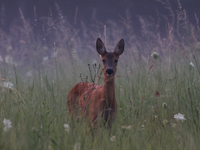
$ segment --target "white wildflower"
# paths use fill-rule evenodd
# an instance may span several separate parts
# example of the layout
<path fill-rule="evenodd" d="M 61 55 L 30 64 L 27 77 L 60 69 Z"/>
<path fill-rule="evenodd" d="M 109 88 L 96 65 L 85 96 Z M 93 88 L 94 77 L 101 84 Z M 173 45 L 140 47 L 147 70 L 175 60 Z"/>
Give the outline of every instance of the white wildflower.
<path fill-rule="evenodd" d="M 144 126 L 146 125 L 142 125 L 142 128 L 146 127 Z"/>
<path fill-rule="evenodd" d="M 168 124 L 168 120 L 164 119 L 163 122 L 164 125 Z"/>
<path fill-rule="evenodd" d="M 163 102 L 162 106 L 165 110 L 167 107 L 167 103 L 165 102 Z"/>
<path fill-rule="evenodd" d="M 5 62 L 10 65 L 20 66 L 19 65 L 21 64 L 16 63 L 13 58 L 12 56 L 8 55 L 6 55 L 5 58 Z"/>
<path fill-rule="evenodd" d="M 194 65 L 191 61 L 190 63 L 190 66 L 193 67 L 194 67 Z"/>
<path fill-rule="evenodd" d="M 5 88 L 12 89 L 14 88 L 14 84 L 13 83 L 4 81 L 3 84 L 4 89 Z"/>
<path fill-rule="evenodd" d="M 116 137 L 115 136 L 111 136 L 113 137 L 110 137 L 111 142 L 112 141 L 116 141 Z"/>
<path fill-rule="evenodd" d="M 159 57 L 159 53 L 155 52 L 154 51 L 151 55 L 152 58 L 154 59 L 158 59 Z"/>
<path fill-rule="evenodd" d="M 43 58 L 43 62 L 47 61 L 49 59 L 47 55 L 46 57 Z"/>
<path fill-rule="evenodd" d="M 64 127 L 67 132 L 69 132 L 70 128 L 68 124 L 64 124 Z"/>
<path fill-rule="evenodd" d="M 5 62 L 8 64 L 13 65 L 14 61 L 13 62 L 13 57 L 9 55 L 6 55 L 5 58 Z"/>
<path fill-rule="evenodd" d="M 185 119 L 183 114 L 177 113 L 179 114 L 175 114 L 174 117 L 176 120 L 180 120 L 183 121 L 187 119 Z"/>
<path fill-rule="evenodd" d="M 174 129 L 176 126 L 176 124 L 175 123 L 171 123 L 171 125 Z"/>
<path fill-rule="evenodd" d="M 8 128 L 12 128 L 12 124 L 11 126 L 12 122 L 8 119 L 6 119 L 4 118 L 3 122 L 5 126 L 4 129 L 4 131 L 8 131 L 10 129 Z"/>

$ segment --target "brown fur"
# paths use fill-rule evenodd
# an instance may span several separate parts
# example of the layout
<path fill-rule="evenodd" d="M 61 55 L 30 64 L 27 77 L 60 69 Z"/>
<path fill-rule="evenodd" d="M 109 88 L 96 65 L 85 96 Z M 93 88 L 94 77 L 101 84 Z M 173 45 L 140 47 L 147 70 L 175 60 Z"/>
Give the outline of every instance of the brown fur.
<path fill-rule="evenodd" d="M 101 39 L 97 39 L 97 51 L 100 55 L 102 60 L 103 60 L 103 67 L 104 79 L 103 86 L 99 86 L 92 83 L 87 82 L 83 83 L 82 82 L 75 85 L 70 91 L 67 98 L 67 103 L 70 115 L 71 114 L 77 116 L 79 112 L 85 117 L 89 117 L 90 120 L 93 124 L 96 129 L 97 125 L 97 121 L 100 116 L 105 122 L 107 122 L 109 127 L 111 127 L 111 123 L 114 121 L 117 110 L 117 104 L 115 96 L 115 83 L 114 85 L 115 74 L 117 70 L 117 64 L 116 60 L 118 60 L 120 55 L 123 53 L 124 47 L 124 40 L 122 39 L 117 45 L 114 51 L 115 52 L 107 52 L 103 43 Z M 109 77 L 108 74 L 109 70 L 111 71 Z"/>

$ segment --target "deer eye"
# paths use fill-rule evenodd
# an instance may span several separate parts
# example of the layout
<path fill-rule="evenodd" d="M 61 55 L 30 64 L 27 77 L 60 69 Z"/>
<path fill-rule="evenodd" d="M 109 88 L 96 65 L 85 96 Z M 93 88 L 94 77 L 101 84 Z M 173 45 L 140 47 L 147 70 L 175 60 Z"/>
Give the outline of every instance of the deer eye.
<path fill-rule="evenodd" d="M 102 63 L 105 63 L 105 59 L 101 60 L 104 62 Z"/>
<path fill-rule="evenodd" d="M 119 60 L 115 60 L 115 63 L 119 62 L 117 61 Z"/>

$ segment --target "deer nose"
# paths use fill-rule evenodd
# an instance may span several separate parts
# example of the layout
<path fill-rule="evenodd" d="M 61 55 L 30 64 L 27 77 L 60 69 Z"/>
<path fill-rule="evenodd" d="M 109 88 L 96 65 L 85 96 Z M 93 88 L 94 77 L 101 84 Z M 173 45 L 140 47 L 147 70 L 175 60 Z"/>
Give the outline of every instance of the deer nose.
<path fill-rule="evenodd" d="M 108 76 L 111 76 L 114 72 L 115 71 L 111 68 L 107 68 L 109 69 L 106 69 L 106 72 Z"/>

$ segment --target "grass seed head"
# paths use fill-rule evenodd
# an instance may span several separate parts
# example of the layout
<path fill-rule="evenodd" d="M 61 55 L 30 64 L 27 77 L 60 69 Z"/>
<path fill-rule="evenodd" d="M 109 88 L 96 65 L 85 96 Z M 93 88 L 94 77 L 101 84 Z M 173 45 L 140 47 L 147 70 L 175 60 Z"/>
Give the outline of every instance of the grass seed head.
<path fill-rule="evenodd" d="M 155 60 L 159 58 L 159 53 L 155 52 L 154 51 L 151 55 L 151 57 Z"/>

